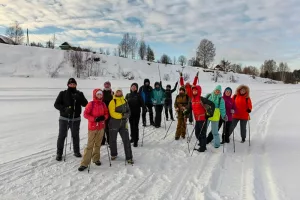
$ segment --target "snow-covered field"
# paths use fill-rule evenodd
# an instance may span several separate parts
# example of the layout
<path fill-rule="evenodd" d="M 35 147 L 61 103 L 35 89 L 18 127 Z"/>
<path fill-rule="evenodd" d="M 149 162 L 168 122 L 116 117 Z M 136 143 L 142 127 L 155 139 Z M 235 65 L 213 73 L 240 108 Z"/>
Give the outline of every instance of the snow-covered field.
<path fill-rule="evenodd" d="M 157 129 L 150 127 L 145 127 L 144 147 L 132 148 L 135 162 L 134 166 L 124 165 L 124 153 L 121 140 L 118 144 L 119 153 L 120 157 L 109 166 L 106 147 L 101 147 L 101 157 L 102 167 L 92 165 L 90 173 L 77 171 L 81 160 L 74 157 L 68 147 L 66 162 L 57 162 L 55 158 L 58 129 L 58 113 L 53 106 L 56 97 L 60 91 L 66 88 L 67 79 L 27 78 L 10 78 L 0 77 L 0 84 L 0 153 L 0 199 L 6 200 L 11 199 L 107 199 L 157 200 L 161 199 L 173 200 L 177 199 L 202 200 L 225 200 L 230 199 L 239 200 L 243 199 L 252 200 L 300 200 L 299 188 L 300 146 L 298 145 L 300 140 L 298 119 L 300 108 L 298 104 L 300 97 L 300 87 L 296 85 L 273 85 L 250 83 L 253 111 L 251 115 L 251 147 L 248 143 L 240 144 L 239 125 L 236 131 L 236 153 L 233 152 L 233 143 L 226 145 L 224 154 L 221 148 L 216 150 L 209 144 L 207 152 L 203 153 L 194 152 L 193 157 L 189 154 L 186 140 L 174 141 L 176 123 L 172 124 L 169 134 L 166 139 L 162 139 L 166 132 L 164 127 Z M 84 92 L 87 98 L 91 101 L 92 89 L 102 86 L 105 79 L 97 80 L 78 80 L 78 89 Z M 87 138 L 87 121 L 83 118 L 81 128 L 81 151 L 85 147 Z M 205 94 L 212 91 L 216 84 L 208 81 L 199 80 Z M 127 92 L 132 81 L 116 80 L 112 82 L 113 87 L 120 86 Z M 222 83 L 223 88 L 229 86 L 235 89 L 239 84 Z M 195 137 L 193 136 L 190 148 L 195 144 Z M 188 125 L 189 135 L 194 128 Z M 140 85 L 143 80 L 137 80 Z M 142 126 L 139 134 L 143 133 Z"/>

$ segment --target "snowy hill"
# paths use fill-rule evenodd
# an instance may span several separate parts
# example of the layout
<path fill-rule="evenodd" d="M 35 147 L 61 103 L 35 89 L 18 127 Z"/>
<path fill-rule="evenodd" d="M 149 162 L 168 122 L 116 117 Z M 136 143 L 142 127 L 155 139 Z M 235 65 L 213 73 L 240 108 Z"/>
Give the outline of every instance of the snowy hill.
<path fill-rule="evenodd" d="M 74 76 L 74 67 L 73 69 L 67 51 L 34 47 L 19 46 L 0 44 L 0 76 L 5 77 L 29 77 L 42 78 L 49 77 L 52 71 L 61 66 L 57 74 L 57 78 L 62 78 Z M 195 74 L 199 71 L 199 79 L 202 82 L 214 82 L 214 72 L 205 72 L 200 68 L 196 68 L 188 66 L 183 69 L 180 65 L 170 65 L 160 64 L 139 60 L 135 60 L 112 56 L 89 53 L 83 53 L 83 60 L 86 60 L 96 58 L 100 58 L 100 62 L 93 62 L 93 73 L 97 72 L 98 77 L 104 77 L 109 80 L 113 79 L 117 80 L 124 79 L 123 75 L 130 74 L 134 77 L 134 80 L 142 80 L 147 77 L 151 80 L 155 80 L 159 75 L 158 67 L 159 67 L 162 80 L 167 80 L 174 82 L 178 80 L 178 71 L 182 71 L 190 76 L 188 81 L 192 81 Z M 247 84 L 252 83 L 262 83 L 268 81 L 268 79 L 263 79 L 258 77 L 254 80 L 250 75 L 236 74 L 231 72 L 224 74 L 224 72 L 219 72 L 221 77 L 218 78 L 218 82 L 229 82 L 233 79 L 239 83 Z"/>

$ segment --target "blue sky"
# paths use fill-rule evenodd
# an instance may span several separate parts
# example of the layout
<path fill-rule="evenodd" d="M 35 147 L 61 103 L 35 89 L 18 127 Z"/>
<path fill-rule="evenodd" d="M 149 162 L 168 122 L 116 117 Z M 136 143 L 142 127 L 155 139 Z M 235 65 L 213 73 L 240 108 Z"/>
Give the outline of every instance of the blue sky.
<path fill-rule="evenodd" d="M 216 56 L 214 64 L 218 64 L 223 57 L 234 63 L 240 63 L 244 65 L 253 65 L 258 67 L 267 59 L 273 59 L 279 62 L 287 62 L 292 69 L 300 68 L 300 28 L 299 24 L 300 19 L 297 15 L 300 9 L 300 2 L 296 0 L 283 1 L 279 0 L 174 0 L 171 1 L 153 0 L 64 0 L 57 1 L 32 0 L 1 0 L 0 7 L 0 33 L 5 34 L 5 28 L 15 21 L 19 21 L 24 29 L 28 28 L 31 41 L 44 43 L 52 37 L 55 32 L 58 44 L 68 40 L 73 44 L 96 49 L 103 48 L 108 48 L 112 51 L 120 41 L 124 33 L 135 34 L 139 39 L 143 34 L 145 41 L 154 49 L 157 60 L 164 52 L 172 58 L 184 55 L 188 58 L 195 56 L 196 49 L 202 39 L 206 38 L 212 41 L 216 47 Z"/>

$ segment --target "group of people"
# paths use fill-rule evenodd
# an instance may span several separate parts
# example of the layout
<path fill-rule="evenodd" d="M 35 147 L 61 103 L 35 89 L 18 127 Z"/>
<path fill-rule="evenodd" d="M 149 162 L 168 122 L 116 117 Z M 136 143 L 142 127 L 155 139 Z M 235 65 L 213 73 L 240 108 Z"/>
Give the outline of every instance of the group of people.
<path fill-rule="evenodd" d="M 120 134 L 123 142 L 126 160 L 130 164 L 134 164 L 131 146 L 132 142 L 134 147 L 138 147 L 139 135 L 139 124 L 141 111 L 143 126 L 146 126 L 146 114 L 149 113 L 150 125 L 157 128 L 161 127 L 162 115 L 163 108 L 165 112 L 166 119 L 174 121 L 172 95 L 177 89 L 178 81 L 172 90 L 171 85 L 167 85 L 165 90 L 162 86 L 162 82 L 155 82 L 154 89 L 150 86 L 150 79 L 144 79 L 144 85 L 139 88 L 137 83 L 133 83 L 130 88 L 130 92 L 124 96 L 121 88 L 116 88 L 113 93 L 110 82 L 105 82 L 103 89 L 98 88 L 93 90 L 93 100 L 88 102 L 83 93 L 77 90 L 77 83 L 74 78 L 70 78 L 67 83 L 68 89 L 60 92 L 54 104 L 55 108 L 60 111 L 59 124 L 59 133 L 57 143 L 57 150 L 56 161 L 62 161 L 65 141 L 67 137 L 68 130 L 70 129 L 72 137 L 74 156 L 81 157 L 79 132 L 81 120 L 82 107 L 85 107 L 84 116 L 88 121 L 88 140 L 80 166 L 77 170 L 81 171 L 85 170 L 92 161 L 96 166 L 101 166 L 100 157 L 100 146 L 106 144 L 110 146 L 110 156 L 113 161 L 118 157 L 117 146 L 117 135 Z M 202 90 L 198 82 L 198 73 L 197 73 L 191 86 L 188 82 L 184 85 L 184 80 L 180 72 L 180 86 L 179 93 L 176 97 L 174 105 L 178 121 L 175 139 L 185 138 L 186 134 L 187 118 L 191 125 L 195 118 L 195 133 L 196 137 L 199 141 L 199 152 L 204 152 L 207 144 L 214 140 L 214 147 L 217 148 L 221 145 L 218 131 L 224 123 L 224 132 L 221 143 L 229 142 L 229 137 L 239 121 L 240 122 L 242 142 L 244 142 L 246 137 L 246 127 L 252 107 L 251 100 L 249 94 L 249 88 L 244 85 L 238 87 L 233 97 L 231 88 L 226 88 L 222 97 L 222 90 L 221 86 L 217 86 L 215 90 L 204 98 L 201 96 Z M 212 130 L 206 138 L 207 127 L 211 123 Z M 130 137 L 129 139 L 128 120 L 130 125 Z M 153 116 L 153 106 L 155 110 L 155 119 Z"/>

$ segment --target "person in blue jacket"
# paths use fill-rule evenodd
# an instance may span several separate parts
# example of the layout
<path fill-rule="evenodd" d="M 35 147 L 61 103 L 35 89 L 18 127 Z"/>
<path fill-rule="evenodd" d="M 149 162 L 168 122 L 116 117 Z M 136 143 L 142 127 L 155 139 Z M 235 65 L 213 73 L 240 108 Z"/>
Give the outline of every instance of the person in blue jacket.
<path fill-rule="evenodd" d="M 139 93 L 141 96 L 144 102 L 145 106 L 142 111 L 142 118 L 143 126 L 146 126 L 146 116 L 147 110 L 149 111 L 150 123 L 150 124 L 154 126 L 155 124 L 153 120 L 153 113 L 152 106 L 153 108 L 152 97 L 152 93 L 153 89 L 150 85 L 150 81 L 149 79 L 145 79 L 144 81 L 144 85 L 139 88 Z"/>
<path fill-rule="evenodd" d="M 159 82 L 155 82 L 155 88 L 152 92 L 152 100 L 153 104 L 155 107 L 155 127 L 158 128 L 161 126 L 161 118 L 164 104 L 165 100 L 165 93 L 163 91 Z"/>

